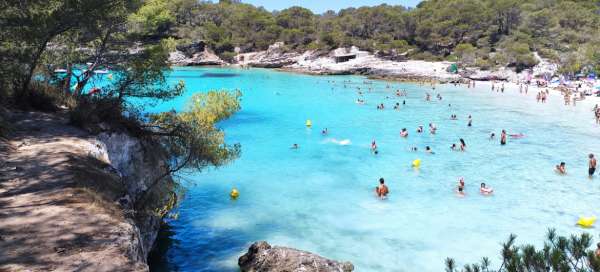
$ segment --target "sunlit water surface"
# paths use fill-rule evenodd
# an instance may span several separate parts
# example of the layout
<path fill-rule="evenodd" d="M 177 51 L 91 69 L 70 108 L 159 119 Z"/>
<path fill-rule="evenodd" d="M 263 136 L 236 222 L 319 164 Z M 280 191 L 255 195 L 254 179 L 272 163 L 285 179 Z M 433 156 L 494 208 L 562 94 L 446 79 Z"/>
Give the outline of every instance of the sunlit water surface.
<path fill-rule="evenodd" d="M 375 81 L 371 84 L 363 84 L 366 78 L 355 76 L 310 76 L 258 69 L 182 68 L 171 73 L 170 81 L 186 81 L 187 91 L 183 97 L 157 106 L 154 110 L 183 109 L 187 98 L 194 93 L 215 89 L 239 89 L 243 92 L 242 110 L 219 125 L 226 133 L 226 142 L 242 144 L 242 157 L 227 166 L 187 175 L 187 192 L 177 211 L 179 216 L 161 238 L 162 257 L 152 260 L 154 271 L 238 271 L 237 259 L 253 241 L 265 240 L 272 244 L 307 250 L 329 258 L 352 261 L 358 271 L 443 271 L 445 257 L 454 257 L 461 263 L 479 261 L 482 256 L 490 256 L 493 263 L 499 264 L 500 245 L 511 233 L 518 234 L 519 241 L 541 245 L 548 227 L 556 228 L 562 235 L 582 232 L 575 224 L 579 216 L 599 215 L 600 178 L 590 181 L 587 177 L 587 153 L 600 152 L 600 128 L 595 124 L 589 107 L 564 107 L 561 100 L 554 97 L 546 104 L 537 104 L 531 92 L 527 97 L 512 89 L 503 94 L 489 92 L 489 87 L 478 86 L 475 90 L 453 85 L 438 85 L 435 91 L 426 86 Z M 524 139 L 512 140 L 505 146 L 488 139 L 491 132 L 499 134 L 501 129 L 526 135 Z M 379 177 L 384 177 L 391 191 L 386 201 L 375 199 L 373 191 Z M 427 126 L 431 121 L 439 127 L 436 135 L 415 133 L 418 124 Z M 460 176 L 466 179 L 466 198 L 458 198 L 453 192 Z M 485 182 L 495 189 L 494 195 L 486 198 L 478 193 L 479 182 Z M 463 137 L 468 146 L 468 152 L 452 152 L 449 147 Z M 552 169 L 561 161 L 567 162 L 568 176 L 559 176 Z M 367 105 L 356 104 L 358 86 L 363 90 Z M 369 149 L 373 138 L 378 142 L 380 155 L 372 155 Z M 238 200 L 231 200 L 228 195 L 235 186 L 241 194 Z M 396 98 L 394 89 L 407 89 L 408 97 Z M 423 161 L 419 170 L 411 169 L 411 162 L 418 158 Z M 410 131 L 409 138 L 399 138 L 399 132 L 404 126 Z M 393 103 L 407 101 L 398 112 L 392 109 Z M 436 153 L 430 156 L 422 151 L 428 144 Z M 424 92 L 431 92 L 433 102 L 424 101 Z M 467 127 L 467 117 L 473 115 L 473 127 Z M 458 114 L 459 121 L 449 121 L 450 114 Z M 304 125 L 308 118 L 314 123 L 311 130 Z M 376 109 L 377 102 L 387 106 L 383 111 Z M 330 135 L 324 136 L 319 132 L 326 127 Z M 298 150 L 289 149 L 294 142 L 300 145 Z M 434 97 L 438 92 L 444 97 L 440 102 Z M 419 152 L 409 152 L 411 146 L 419 147 Z M 348 139 L 350 145 L 340 145 L 339 141 Z"/>

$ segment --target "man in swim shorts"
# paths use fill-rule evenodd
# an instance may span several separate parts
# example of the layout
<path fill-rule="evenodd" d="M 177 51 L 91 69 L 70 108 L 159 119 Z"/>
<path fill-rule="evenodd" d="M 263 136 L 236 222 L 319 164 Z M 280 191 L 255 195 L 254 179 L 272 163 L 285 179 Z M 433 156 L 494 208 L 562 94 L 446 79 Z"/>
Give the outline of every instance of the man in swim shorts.
<path fill-rule="evenodd" d="M 386 198 L 387 194 L 389 193 L 389 189 L 388 188 L 384 183 L 384 179 L 380 177 L 379 181 L 380 185 L 376 187 L 375 191 L 378 197 L 382 199 Z"/>
<path fill-rule="evenodd" d="M 596 169 L 596 165 L 597 163 L 596 159 L 595 159 L 593 154 L 589 154 L 589 169 L 588 174 L 589 172 L 589 177 L 592 178 L 594 174 Z"/>
<path fill-rule="evenodd" d="M 502 130 L 501 135 L 500 144 L 502 145 L 506 145 L 507 135 L 506 131 L 504 130 Z"/>

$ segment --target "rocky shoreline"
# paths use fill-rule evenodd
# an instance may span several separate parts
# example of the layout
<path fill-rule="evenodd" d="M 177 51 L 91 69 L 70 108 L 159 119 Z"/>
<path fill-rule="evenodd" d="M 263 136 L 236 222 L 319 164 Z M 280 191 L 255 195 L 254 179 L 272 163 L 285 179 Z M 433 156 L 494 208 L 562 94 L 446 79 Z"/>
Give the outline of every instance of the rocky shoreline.
<path fill-rule="evenodd" d="M 287 50 L 283 42 L 272 44 L 267 50 L 256 52 L 238 53 L 230 63 L 222 60 L 202 43 L 198 42 L 185 46 L 180 46 L 176 52 L 171 53 L 170 63 L 175 66 L 206 65 L 220 65 L 225 66 L 270 68 L 285 71 L 316 75 L 364 75 L 374 79 L 401 81 L 436 82 L 464 82 L 469 80 L 486 81 L 498 80 L 497 81 L 517 82 L 528 76 L 523 73 L 518 73 L 506 67 L 494 70 L 484 70 L 476 68 L 464 68 L 459 72 L 451 71 L 452 62 L 442 61 L 436 62 L 416 60 L 407 60 L 395 58 L 383 58 L 377 55 L 366 51 L 362 51 L 356 47 L 340 48 L 331 51 L 319 50 L 310 50 L 303 52 L 298 52 Z M 539 64 L 532 68 L 533 76 L 547 74 L 554 74 L 558 68 L 536 54 Z"/>

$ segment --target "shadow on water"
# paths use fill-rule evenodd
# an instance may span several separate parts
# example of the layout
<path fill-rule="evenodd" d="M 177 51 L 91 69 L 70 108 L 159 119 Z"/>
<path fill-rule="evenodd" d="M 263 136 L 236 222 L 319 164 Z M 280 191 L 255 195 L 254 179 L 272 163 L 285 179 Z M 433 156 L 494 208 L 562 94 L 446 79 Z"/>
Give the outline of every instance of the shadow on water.
<path fill-rule="evenodd" d="M 169 224 L 165 222 L 162 226 L 158 233 L 156 240 L 154 249 L 149 253 L 148 259 L 148 263 L 150 272 L 160 272 L 175 271 L 179 271 L 179 270 L 175 263 L 169 262 L 168 253 L 169 249 L 173 246 L 174 242 L 173 235 L 175 235 L 175 232 Z"/>
<path fill-rule="evenodd" d="M 191 75 L 187 74 L 176 74 L 172 75 L 172 78 L 177 79 L 184 79 L 191 78 L 189 79 L 196 78 L 227 78 L 238 77 L 239 75 L 240 74 L 232 73 L 203 73 L 201 74 L 195 74 Z M 181 70 L 177 71 L 181 73 Z"/>

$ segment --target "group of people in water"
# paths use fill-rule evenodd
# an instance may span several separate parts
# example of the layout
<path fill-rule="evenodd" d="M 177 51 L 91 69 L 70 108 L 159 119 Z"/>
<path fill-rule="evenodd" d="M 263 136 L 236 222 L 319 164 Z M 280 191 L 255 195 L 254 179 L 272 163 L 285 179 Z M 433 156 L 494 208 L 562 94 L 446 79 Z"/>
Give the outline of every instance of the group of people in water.
<path fill-rule="evenodd" d="M 375 193 L 380 199 L 386 199 L 390 191 L 383 177 L 379 179 L 379 184 L 375 189 Z M 499 139 L 499 143 L 503 146 L 507 144 L 509 138 L 518 139 L 525 137 L 523 133 L 509 134 L 502 128 Z M 467 151 L 467 145 L 464 139 L 460 138 L 458 143 L 453 143 L 449 149 L 453 151 Z M 597 163 L 593 154 L 589 154 L 588 172 L 590 179 L 594 175 Z M 458 197 L 465 197 L 465 179 L 460 177 L 455 191 Z M 492 195 L 494 190 L 484 182 L 480 182 L 479 193 L 486 196 Z M 546 103 L 549 92 L 546 90 L 537 92 L 536 99 L 539 103 Z M 555 166 L 557 173 L 563 175 L 567 174 L 566 166 L 566 162 L 561 162 Z M 505 89 L 504 83 L 500 83 L 497 87 L 496 82 L 492 82 L 490 90 L 504 93 Z M 371 152 L 376 155 L 380 153 L 375 139 L 371 141 Z M 593 110 L 596 118 L 596 122 L 600 125 L 600 106 L 596 105 Z M 399 89 L 394 92 L 397 97 L 408 97 L 408 91 Z M 433 123 L 429 123 L 428 129 L 430 134 L 434 135 L 437 131 L 437 126 Z M 528 85 L 519 84 L 519 93 L 528 93 Z M 400 137 L 407 138 L 409 133 L 407 128 L 402 128 L 400 132 Z M 467 126 L 472 128 L 473 124 L 473 119 L 471 115 L 468 115 Z M 424 133 L 424 125 L 419 125 L 416 129 L 416 133 Z M 435 154 L 430 146 L 426 146 L 424 152 L 428 154 Z M 425 101 L 431 101 L 432 95 L 426 91 L 425 96 Z M 384 110 L 386 106 L 382 103 L 378 103 L 377 110 Z M 475 88 L 475 81 L 468 81 L 468 88 Z M 450 114 L 450 120 L 458 120 L 457 114 Z M 394 106 L 395 111 L 400 109 L 400 102 L 396 102 Z M 357 104 L 365 104 L 365 100 L 361 98 L 357 99 Z M 490 135 L 490 140 L 495 140 L 496 134 L 492 132 Z M 439 93 L 435 96 L 440 102 L 443 98 Z M 328 131 L 326 127 L 322 132 L 323 135 L 327 135 Z M 358 86 L 358 94 L 362 97 L 363 93 Z M 418 151 L 418 147 L 411 147 L 411 151 Z M 432 90 L 435 90 L 435 84 L 432 82 Z M 402 100 L 402 105 L 406 105 L 406 100 Z M 294 144 L 292 148 L 298 148 L 298 144 Z M 345 86 L 351 82 L 344 82 L 344 88 Z M 387 85 L 388 90 L 391 85 Z M 368 88 L 369 92 L 373 88 Z"/>

